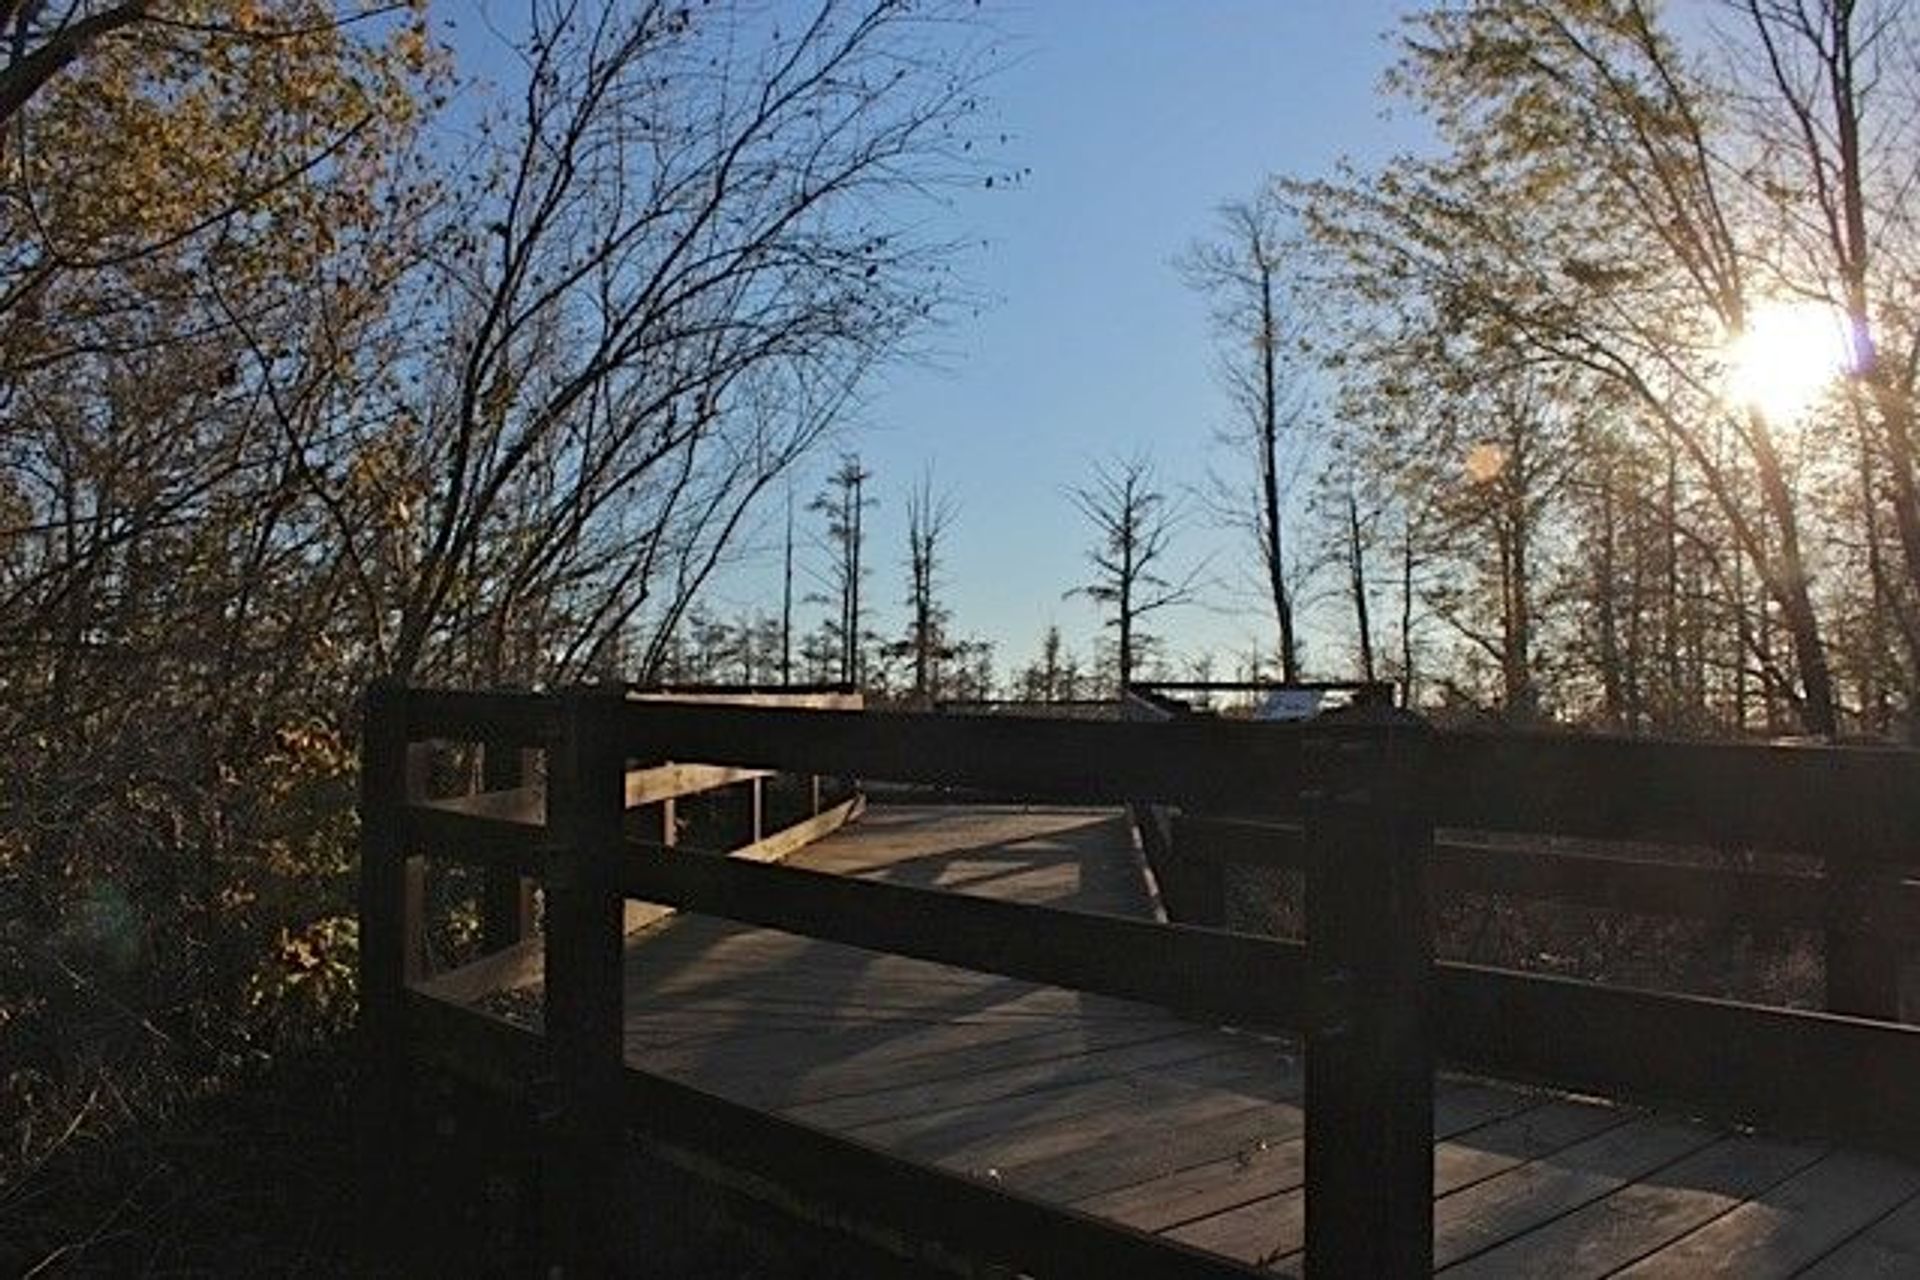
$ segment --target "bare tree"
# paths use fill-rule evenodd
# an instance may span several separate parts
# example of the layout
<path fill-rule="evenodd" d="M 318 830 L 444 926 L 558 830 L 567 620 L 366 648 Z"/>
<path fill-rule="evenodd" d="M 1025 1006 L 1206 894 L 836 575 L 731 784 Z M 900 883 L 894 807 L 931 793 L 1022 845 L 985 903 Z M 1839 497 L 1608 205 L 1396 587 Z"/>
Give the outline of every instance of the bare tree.
<path fill-rule="evenodd" d="M 1300 675 L 1294 595 L 1289 586 L 1283 511 L 1282 432 L 1299 436 L 1308 409 L 1298 381 L 1290 373 L 1289 348 L 1298 346 L 1298 324 L 1286 311 L 1282 297 L 1286 226 L 1283 206 L 1269 190 L 1251 200 L 1226 203 L 1219 209 L 1217 238 L 1193 244 L 1177 263 L 1188 284 L 1208 296 L 1219 350 L 1219 374 L 1233 404 L 1235 419 L 1222 434 L 1223 442 L 1239 456 L 1236 466 L 1248 473 L 1216 478 L 1221 514 L 1231 524 L 1250 533 L 1258 551 L 1263 590 L 1277 624 L 1282 679 L 1292 682 Z"/>
<path fill-rule="evenodd" d="M 824 626 L 837 646 L 838 679 L 843 683 L 858 685 L 864 680 L 864 631 L 860 589 L 866 572 L 862 562 L 864 542 L 864 511 L 875 503 L 862 492 L 872 474 L 861 467 L 857 457 L 848 454 L 828 480 L 828 486 L 809 503 L 809 509 L 825 517 L 826 544 L 831 556 L 823 577 L 829 590 L 824 600 L 837 606 L 838 619 L 829 619 Z"/>
<path fill-rule="evenodd" d="M 799 24 L 756 6 L 691 7 L 648 0 L 592 5 L 538 0 L 524 45 L 527 77 L 497 178 L 452 211 L 439 268 L 420 282 L 452 309 L 444 325 L 421 332 L 437 351 L 398 441 L 404 463 L 383 487 L 418 515 L 404 544 L 362 551 L 390 565 L 392 631 L 380 645 L 386 666 L 403 673 L 444 663 L 464 627 L 545 637 L 527 653 L 542 668 L 524 676 L 566 678 L 604 663 L 608 636 L 630 629 L 660 639 L 725 555 L 750 503 L 825 436 L 855 385 L 942 304 L 929 267 L 947 248 L 902 233 L 885 219 L 890 201 L 918 196 L 961 172 L 974 79 L 963 32 L 945 10 L 873 0 L 824 0 Z M 515 538 L 493 536 L 517 512 Z"/>
<path fill-rule="evenodd" d="M 1132 680 L 1137 663 L 1158 641 L 1141 627 L 1142 621 L 1155 613 L 1194 601 L 1198 566 L 1179 577 L 1169 577 L 1165 564 L 1181 513 L 1172 499 L 1157 485 L 1151 462 L 1144 454 L 1096 464 L 1090 484 L 1069 490 L 1070 500 L 1094 527 L 1097 538 L 1087 554 L 1094 571 L 1093 580 L 1066 593 L 1087 596 L 1110 615 L 1104 624 L 1116 630 L 1116 677 L 1121 690 Z"/>
<path fill-rule="evenodd" d="M 912 665 L 911 698 L 922 706 L 941 696 L 941 671 L 944 663 L 955 654 L 947 633 L 951 613 L 937 598 L 945 537 L 957 513 L 951 495 L 935 489 L 930 469 L 907 496 L 909 594 L 905 602 L 910 610 L 905 648 Z"/>
<path fill-rule="evenodd" d="M 794 516 L 792 488 L 790 483 L 786 492 L 782 571 L 782 597 L 780 623 L 780 682 L 783 686 L 792 684 L 794 555 Z"/>

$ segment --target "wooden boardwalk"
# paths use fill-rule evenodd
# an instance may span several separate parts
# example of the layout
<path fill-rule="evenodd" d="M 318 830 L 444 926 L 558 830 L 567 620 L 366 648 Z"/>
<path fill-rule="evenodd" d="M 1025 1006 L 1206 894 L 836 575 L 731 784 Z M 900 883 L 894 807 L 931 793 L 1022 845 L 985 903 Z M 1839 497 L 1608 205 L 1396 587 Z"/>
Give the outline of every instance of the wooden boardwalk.
<path fill-rule="evenodd" d="M 630 1064 L 908 1157 L 1286 1273 L 1300 1270 L 1303 1228 L 1301 1070 L 1291 1042 L 1183 1020 L 1156 1008 L 961 970 L 688 914 L 630 937 L 626 963 L 626 1057 Z M 1740 1133 L 1609 1103 L 1442 1076 L 1435 1100 L 1435 1269 L 1450 1275 L 1920 1275 L 1920 1167 L 1828 1144 Z M 859 823 L 793 857 L 802 867 L 1014 901 L 1141 917 L 1153 911 L 1127 822 L 1119 812 L 1060 808 L 875 806 Z"/>

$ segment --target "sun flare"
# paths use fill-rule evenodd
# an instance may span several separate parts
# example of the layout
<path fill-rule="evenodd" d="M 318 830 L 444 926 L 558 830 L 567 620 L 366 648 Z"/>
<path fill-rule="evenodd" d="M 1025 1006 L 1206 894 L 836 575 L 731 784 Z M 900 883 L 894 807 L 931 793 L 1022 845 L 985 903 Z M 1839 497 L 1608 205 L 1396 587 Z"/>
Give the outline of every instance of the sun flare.
<path fill-rule="evenodd" d="M 1731 402 L 1760 411 L 1776 423 L 1790 422 L 1804 415 L 1851 366 L 1852 354 L 1847 320 L 1843 312 L 1824 303 L 1804 302 L 1764 302 L 1751 309 L 1743 332 L 1730 337 L 1724 346 L 1726 395 Z"/>

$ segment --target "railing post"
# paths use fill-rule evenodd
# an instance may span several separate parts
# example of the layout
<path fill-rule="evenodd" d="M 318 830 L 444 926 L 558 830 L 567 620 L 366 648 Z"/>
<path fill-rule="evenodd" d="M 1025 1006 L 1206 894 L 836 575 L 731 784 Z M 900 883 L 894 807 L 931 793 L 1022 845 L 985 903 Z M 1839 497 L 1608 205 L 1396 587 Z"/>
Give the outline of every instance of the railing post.
<path fill-rule="evenodd" d="M 1879 919 L 1882 903 L 1893 899 L 1899 876 L 1857 862 L 1827 859 L 1825 869 L 1826 888 L 1824 950 L 1826 1007 L 1832 1013 L 1892 1021 L 1901 1020 L 1900 979 L 1902 960 L 1899 947 Z"/>
<path fill-rule="evenodd" d="M 1227 923 L 1227 869 L 1224 863 L 1207 850 L 1184 838 L 1182 824 L 1170 823 L 1169 840 L 1171 859 L 1178 864 L 1180 876 L 1186 879 L 1185 894 L 1190 900 L 1185 907 L 1190 923 L 1223 929 Z"/>
<path fill-rule="evenodd" d="M 407 1149 L 412 1080 L 404 1033 L 404 999 L 414 942 L 409 936 L 409 862 L 401 836 L 401 810 L 407 796 L 408 764 L 405 688 L 384 678 L 373 683 L 364 696 L 361 734 L 359 812 L 360 824 L 358 994 L 358 1032 L 365 1065 L 357 1137 L 362 1161 L 359 1214 L 362 1254 L 370 1265 L 389 1265 L 401 1240 L 397 1208 L 404 1201 L 394 1194 L 400 1159 Z"/>
<path fill-rule="evenodd" d="M 1425 785 L 1430 733 L 1419 717 L 1390 708 L 1366 708 L 1339 715 L 1308 739 L 1306 924 L 1316 1006 L 1308 1035 L 1306 1071 L 1306 1251 L 1309 1276 L 1425 1277 L 1431 1273 L 1433 1045 L 1431 1031 L 1432 945 L 1429 876 L 1433 824 Z"/>
<path fill-rule="evenodd" d="M 620 689 L 577 689 L 561 697 L 560 731 L 549 752 L 548 824 L 552 839 L 546 873 L 545 1021 L 551 1091 L 542 1181 L 549 1275 L 614 1274 L 626 1128 L 619 1104 L 622 1062 L 622 901 L 613 876 L 623 845 L 625 755 L 620 738 Z"/>
<path fill-rule="evenodd" d="M 533 882 L 509 869 L 488 866 L 483 875 L 481 910 L 481 942 L 483 952 L 499 951 L 532 935 L 534 924 Z M 526 751 L 516 743 L 497 740 L 482 744 L 482 789 L 490 792 L 520 789 L 531 782 Z"/>
<path fill-rule="evenodd" d="M 427 859 L 415 853 L 402 856 L 403 880 L 401 930 L 403 953 L 403 982 L 408 985 L 416 984 L 429 974 L 429 964 L 426 920 L 429 889 Z M 404 803 L 429 798 L 434 748 L 430 742 L 405 742 L 400 799 Z"/>

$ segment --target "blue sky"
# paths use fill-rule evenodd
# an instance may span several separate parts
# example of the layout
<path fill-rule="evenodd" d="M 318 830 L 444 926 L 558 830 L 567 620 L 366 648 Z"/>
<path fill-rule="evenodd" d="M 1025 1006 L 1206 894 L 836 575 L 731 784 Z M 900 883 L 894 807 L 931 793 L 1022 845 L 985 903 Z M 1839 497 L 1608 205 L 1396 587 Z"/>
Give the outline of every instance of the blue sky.
<path fill-rule="evenodd" d="M 1061 594 L 1085 576 L 1086 527 L 1063 493 L 1097 457 L 1148 449 L 1171 486 L 1198 482 L 1227 408 L 1215 380 L 1204 302 L 1182 283 L 1171 260 L 1210 224 L 1221 200 L 1250 195 L 1268 173 L 1324 173 L 1344 154 L 1364 162 L 1417 145 L 1420 126 L 1402 110 L 1389 119 L 1377 91 L 1400 5 L 1374 0 L 1055 0 L 992 11 L 1021 48 L 1019 60 L 990 87 L 996 113 L 1014 138 L 1013 159 L 1032 169 L 1023 185 L 963 199 L 953 215 L 986 242 L 966 266 L 992 302 L 942 335 L 940 366 L 895 369 L 875 390 L 853 442 L 875 476 L 871 596 L 890 608 L 901 593 L 904 490 L 927 464 L 960 504 L 946 577 L 959 628 L 994 639 L 1001 669 L 1027 659 L 1050 620 L 1085 655 L 1099 626 L 1091 604 Z M 1252 602 L 1227 589 L 1211 592 L 1213 607 L 1162 615 L 1175 653 L 1221 652 L 1220 670 L 1272 631 Z M 1193 519 L 1175 548 L 1182 561 L 1214 554 L 1213 575 L 1233 579 L 1245 548 Z M 724 593 L 749 605 L 753 589 L 744 583 Z M 1337 661 L 1337 644 L 1317 645 L 1322 660 Z"/>
<path fill-rule="evenodd" d="M 1249 196 L 1269 173 L 1323 174 L 1344 154 L 1364 164 L 1419 144 L 1420 125 L 1402 109 L 1390 118 L 1377 91 L 1401 4 L 1380 0 L 987 0 L 982 9 L 1016 54 L 985 91 L 996 127 L 1012 136 L 1006 160 L 1031 171 L 1022 184 L 958 196 L 948 213 L 953 232 L 976 243 L 962 270 L 988 303 L 934 337 L 938 360 L 891 369 L 873 385 L 846 441 L 873 473 L 867 597 L 881 609 L 873 624 L 891 633 L 902 620 L 905 491 L 928 465 L 959 506 L 946 565 L 947 594 L 959 631 L 993 639 L 1001 672 L 1031 657 L 1048 622 L 1057 622 L 1076 653 L 1089 655 L 1100 624 L 1091 604 L 1062 594 L 1084 578 L 1088 530 L 1064 493 L 1098 458 L 1149 450 L 1169 488 L 1199 483 L 1227 408 L 1216 382 L 1204 301 L 1181 283 L 1172 259 L 1208 230 L 1220 201 Z M 1160 616 L 1174 656 L 1217 651 L 1222 677 L 1256 643 L 1272 648 L 1271 627 L 1252 600 L 1225 588 L 1209 592 L 1211 606 Z M 777 610 L 778 510 L 767 511 L 759 566 L 741 565 L 712 584 L 707 603 L 724 615 Z M 1212 576 L 1236 580 L 1247 549 L 1194 517 L 1176 543 L 1177 563 L 1213 556 Z M 1341 645 L 1309 638 L 1308 662 L 1333 675 Z M 801 505 L 835 460 L 829 453 L 795 483 Z"/>

